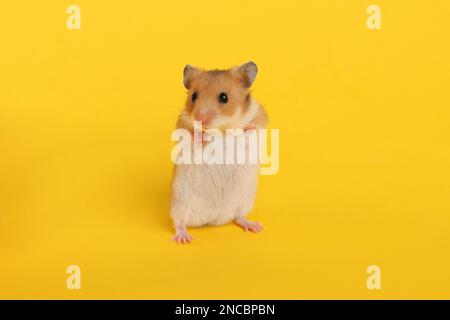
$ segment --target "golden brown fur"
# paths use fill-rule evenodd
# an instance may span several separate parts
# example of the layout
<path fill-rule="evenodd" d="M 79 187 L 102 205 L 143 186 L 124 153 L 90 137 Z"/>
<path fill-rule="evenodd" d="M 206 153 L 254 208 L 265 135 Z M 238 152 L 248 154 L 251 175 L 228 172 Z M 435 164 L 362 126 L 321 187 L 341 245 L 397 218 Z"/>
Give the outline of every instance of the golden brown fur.
<path fill-rule="evenodd" d="M 237 67 L 226 70 L 217 70 L 205 71 L 191 67 L 188 71 L 185 80 L 185 84 L 188 90 L 188 95 L 185 108 L 179 118 L 177 124 L 177 128 L 184 128 L 192 131 L 195 118 L 197 113 L 207 110 L 213 117 L 222 119 L 221 123 L 212 121 L 211 125 L 207 125 L 208 128 L 225 129 L 230 128 L 237 129 L 233 126 L 232 119 L 239 111 L 243 116 L 249 111 L 252 100 L 249 85 L 247 85 L 248 79 L 246 74 L 241 72 L 239 68 Z M 261 106 L 254 117 L 249 121 L 253 122 L 256 128 L 265 128 L 268 122 L 268 118 L 266 113 Z M 226 93 L 229 101 L 225 104 L 221 104 L 218 100 L 219 93 Z M 195 92 L 199 98 L 192 102 L 192 96 Z"/>

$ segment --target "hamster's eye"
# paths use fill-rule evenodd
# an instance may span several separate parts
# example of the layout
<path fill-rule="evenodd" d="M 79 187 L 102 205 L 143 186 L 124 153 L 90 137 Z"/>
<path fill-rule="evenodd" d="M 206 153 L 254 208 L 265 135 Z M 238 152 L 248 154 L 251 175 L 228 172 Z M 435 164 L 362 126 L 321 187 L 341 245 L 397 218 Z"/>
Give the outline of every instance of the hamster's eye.
<path fill-rule="evenodd" d="M 198 97 L 198 93 L 196 92 L 194 92 L 191 97 L 192 102 L 195 102 L 196 101 Z"/>
<path fill-rule="evenodd" d="M 228 98 L 227 94 L 222 92 L 223 93 L 220 93 L 218 97 L 218 101 L 223 104 L 227 103 L 228 102 Z"/>

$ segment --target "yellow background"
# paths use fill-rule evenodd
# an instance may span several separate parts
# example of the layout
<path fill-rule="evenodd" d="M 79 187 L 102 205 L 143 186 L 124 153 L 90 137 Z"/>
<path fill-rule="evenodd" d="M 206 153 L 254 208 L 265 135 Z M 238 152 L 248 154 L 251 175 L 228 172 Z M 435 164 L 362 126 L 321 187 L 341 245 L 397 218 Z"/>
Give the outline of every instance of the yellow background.
<path fill-rule="evenodd" d="M 21 1 L 2 1 L 0 13 L 0 298 L 365 298 L 450 298 L 450 88 L 449 1 L 284 1 L 136 1 Z M 170 133 L 186 98 L 181 75 L 186 62 L 208 68 L 225 68 L 254 59 L 260 70 L 252 93 L 266 107 L 271 119 L 271 127 L 280 129 L 280 174 L 261 177 L 255 210 L 250 217 L 264 223 L 266 230 L 261 234 L 248 234 L 233 225 L 191 230 L 196 239 L 191 246 L 178 246 L 171 241 L 172 231 L 168 210 L 169 188 L 172 169 Z M 366 9 L 373 2 L 382 8 L 382 30 L 371 31 L 366 28 Z M 366 268 L 374 263 L 382 269 L 382 290 L 371 291 L 366 288 Z M 82 290 L 66 290 L 67 265 L 78 264 L 82 271 Z M 82 16 L 81 30 L 66 29 L 67 5 L 80 4 Z"/>

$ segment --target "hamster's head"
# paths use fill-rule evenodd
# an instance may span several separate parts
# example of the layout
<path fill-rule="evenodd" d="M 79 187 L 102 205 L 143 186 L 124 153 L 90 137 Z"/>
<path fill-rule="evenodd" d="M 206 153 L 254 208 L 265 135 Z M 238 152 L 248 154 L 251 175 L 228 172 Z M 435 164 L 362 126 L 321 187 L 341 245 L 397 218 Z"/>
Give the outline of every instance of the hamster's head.
<path fill-rule="evenodd" d="M 257 66 L 254 62 L 249 62 L 240 66 L 226 70 L 217 70 L 205 71 L 186 64 L 184 71 L 184 85 L 188 91 L 188 96 L 185 109 L 185 113 L 191 121 L 201 121 L 203 128 L 213 129 L 220 129 L 232 127 L 239 119 L 249 106 L 251 101 L 249 90 L 257 75 Z"/>

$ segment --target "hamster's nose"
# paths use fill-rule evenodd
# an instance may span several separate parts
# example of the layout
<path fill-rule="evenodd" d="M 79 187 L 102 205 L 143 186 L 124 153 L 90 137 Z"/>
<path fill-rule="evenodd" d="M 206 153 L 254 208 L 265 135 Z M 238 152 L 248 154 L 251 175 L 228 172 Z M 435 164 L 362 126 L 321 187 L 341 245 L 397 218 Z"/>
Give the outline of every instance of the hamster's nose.
<path fill-rule="evenodd" d="M 210 112 L 196 112 L 194 115 L 195 120 L 197 121 L 201 121 L 203 125 L 208 125 L 212 119 L 213 118 L 213 114 Z"/>

